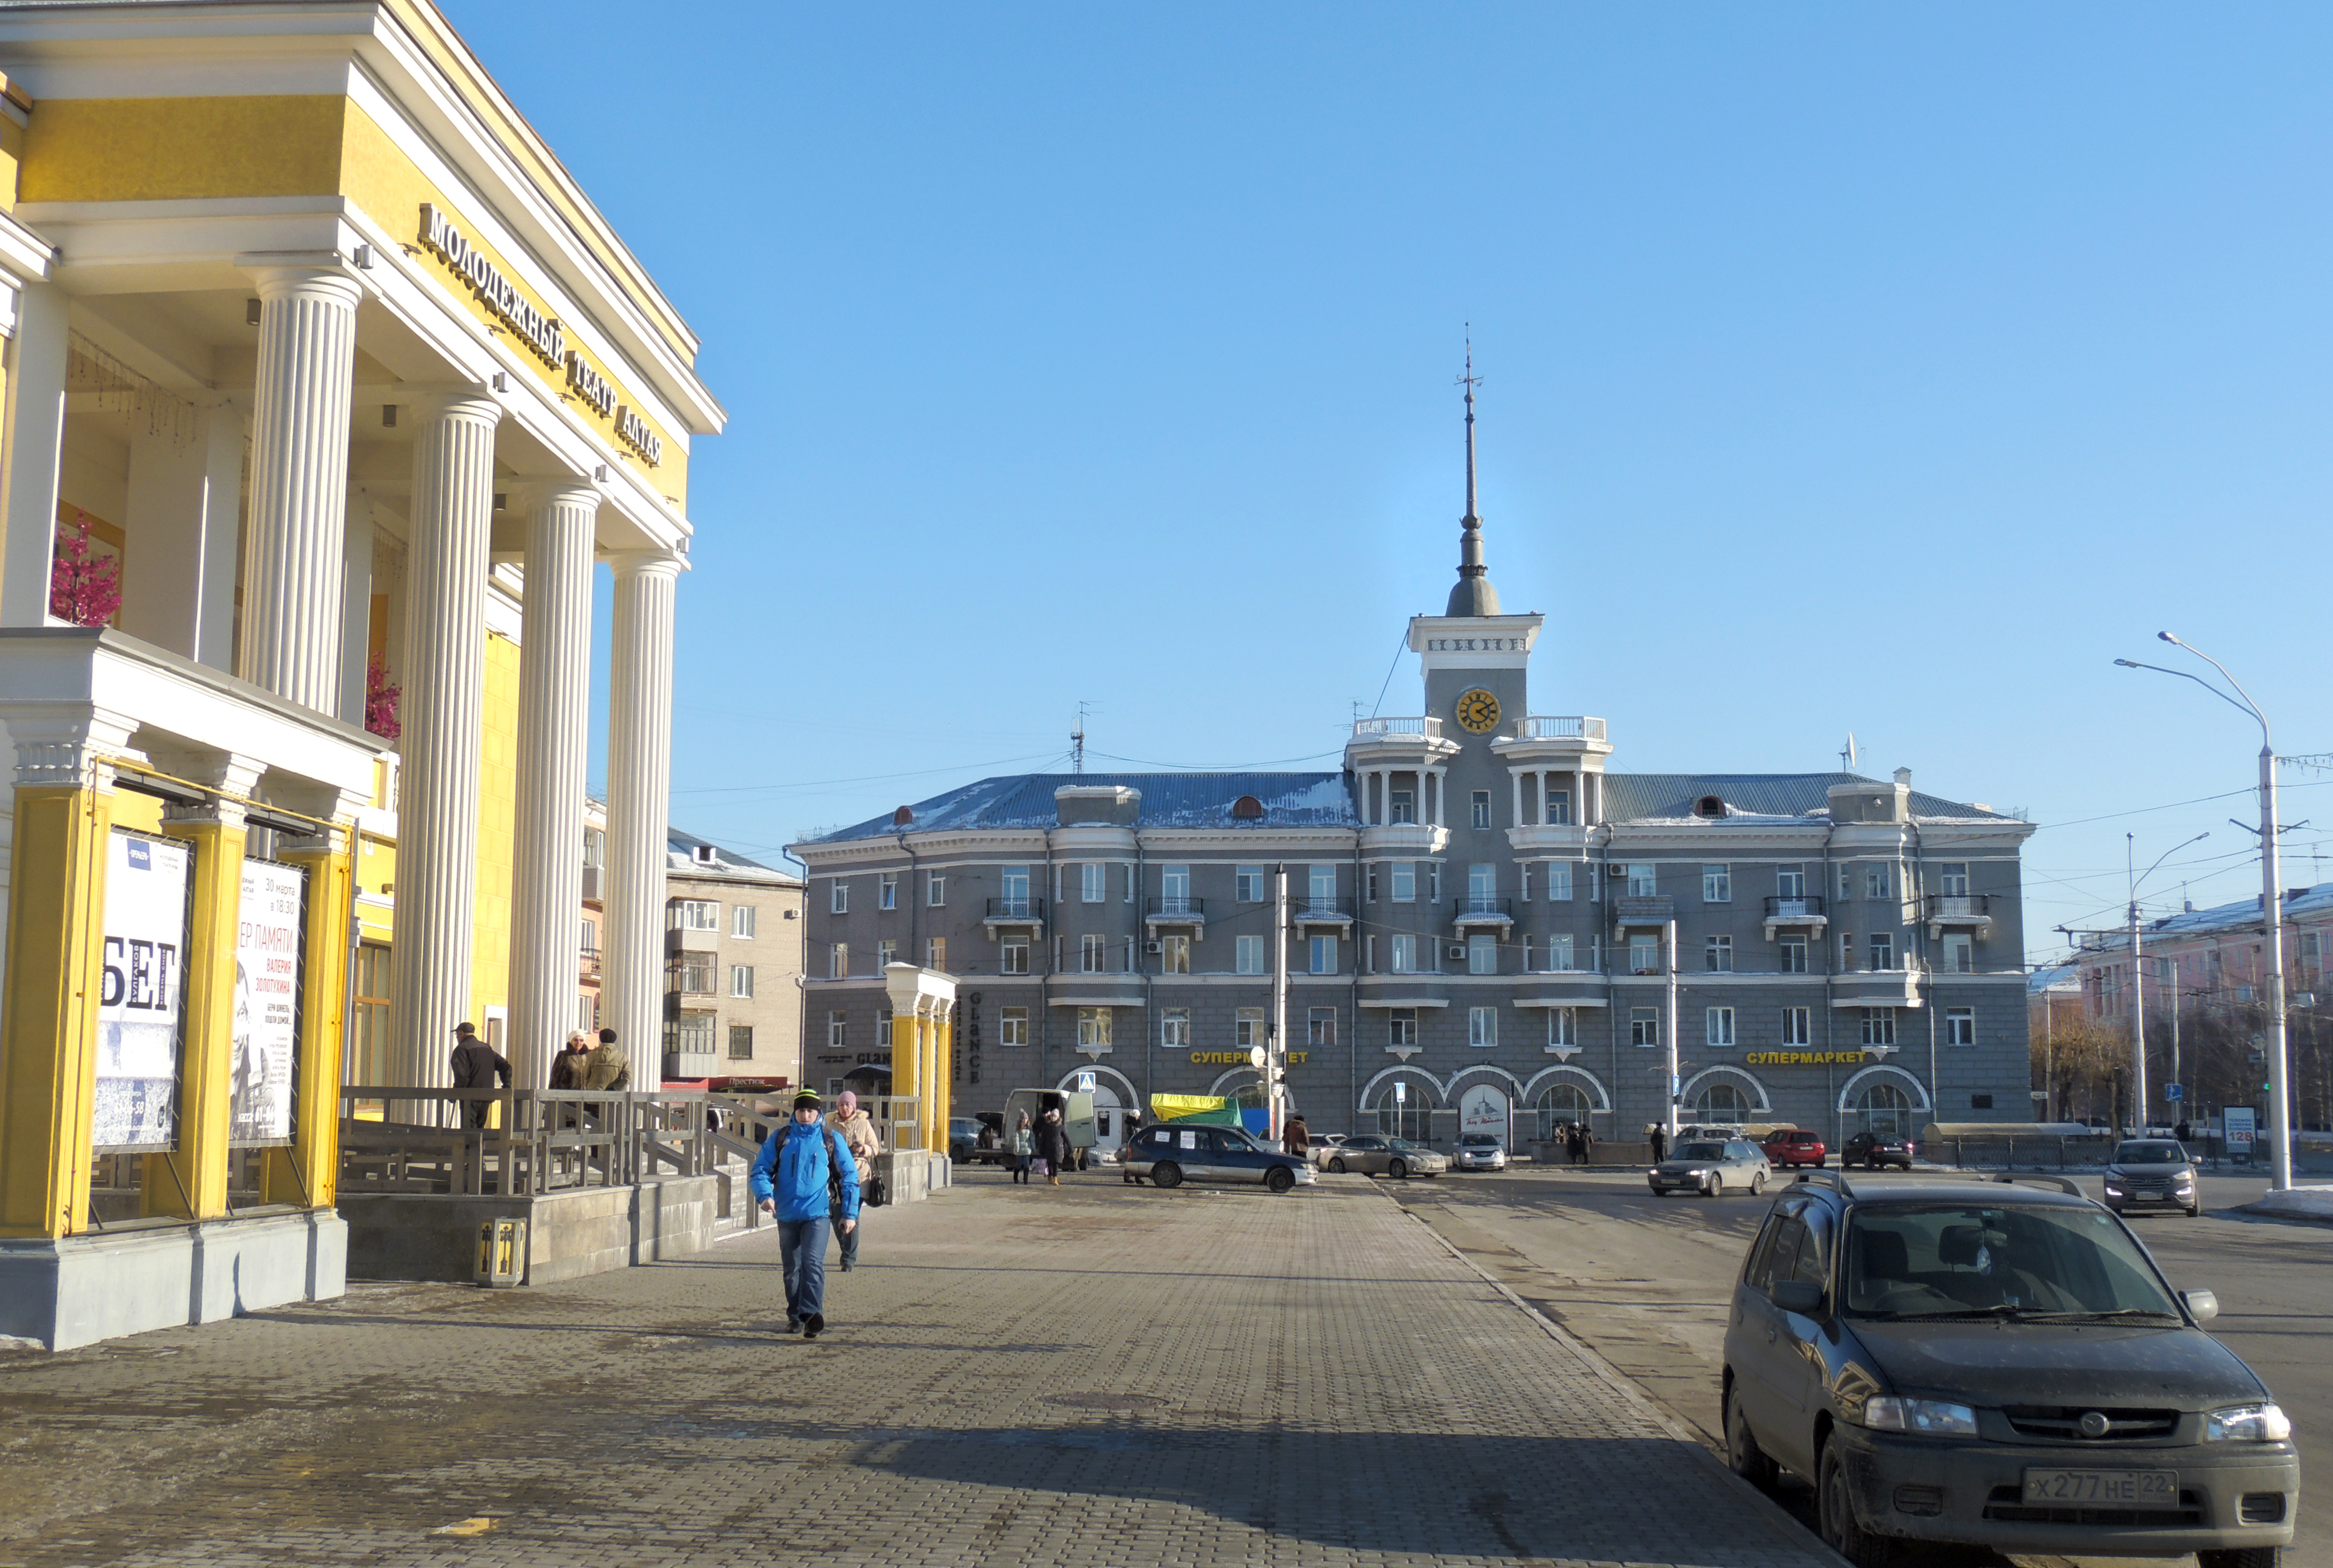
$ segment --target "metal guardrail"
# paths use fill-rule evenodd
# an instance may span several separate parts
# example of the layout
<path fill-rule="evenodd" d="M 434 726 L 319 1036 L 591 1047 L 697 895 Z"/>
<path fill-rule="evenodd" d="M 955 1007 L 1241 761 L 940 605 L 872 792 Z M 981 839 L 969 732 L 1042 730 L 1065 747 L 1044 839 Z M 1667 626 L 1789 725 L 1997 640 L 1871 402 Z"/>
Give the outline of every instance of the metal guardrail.
<path fill-rule="evenodd" d="M 1581 716 L 1529 716 L 1520 720 L 1516 738 L 1526 740 L 1578 739 L 1602 741 L 1608 737 L 1605 719 Z"/>
<path fill-rule="evenodd" d="M 1150 915 L 1167 918 L 1183 917 L 1204 918 L 1205 899 L 1182 895 L 1154 895 L 1147 900 L 1147 912 Z"/>
<path fill-rule="evenodd" d="M 1770 895 L 1764 898 L 1764 913 L 1766 918 L 1778 920 L 1821 917 L 1825 913 L 1825 901 L 1821 895 Z"/>
<path fill-rule="evenodd" d="M 1931 894 L 1927 898 L 1928 915 L 1931 920 L 1976 919 L 1989 916 L 1990 894 Z"/>
<path fill-rule="evenodd" d="M 985 900 L 985 918 L 991 920 L 1016 919 L 1021 920 L 1042 920 L 1045 913 L 1045 900 L 1041 896 L 1024 897 L 990 897 Z"/>
<path fill-rule="evenodd" d="M 1404 717 L 1400 718 L 1372 718 L 1355 721 L 1352 732 L 1355 739 L 1391 737 L 1418 737 L 1427 739 L 1440 739 L 1442 726 L 1440 719 L 1430 717 Z"/>

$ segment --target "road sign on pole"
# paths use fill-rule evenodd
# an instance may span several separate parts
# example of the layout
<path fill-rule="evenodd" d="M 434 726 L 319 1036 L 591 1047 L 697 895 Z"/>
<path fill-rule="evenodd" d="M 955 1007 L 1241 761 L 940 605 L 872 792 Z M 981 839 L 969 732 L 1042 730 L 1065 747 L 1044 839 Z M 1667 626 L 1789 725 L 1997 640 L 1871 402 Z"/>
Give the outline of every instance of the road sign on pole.
<path fill-rule="evenodd" d="M 1096 1074 L 1092 1071 L 1087 1070 L 1077 1073 L 1074 1079 L 1074 1092 L 1088 1094 L 1095 1092 L 1097 1085 Z"/>
<path fill-rule="evenodd" d="M 2165 1085 L 2164 1090 L 2166 1099 L 2175 1103 L 2184 1100 L 2184 1086 L 2176 1083 L 2172 1083 Z"/>

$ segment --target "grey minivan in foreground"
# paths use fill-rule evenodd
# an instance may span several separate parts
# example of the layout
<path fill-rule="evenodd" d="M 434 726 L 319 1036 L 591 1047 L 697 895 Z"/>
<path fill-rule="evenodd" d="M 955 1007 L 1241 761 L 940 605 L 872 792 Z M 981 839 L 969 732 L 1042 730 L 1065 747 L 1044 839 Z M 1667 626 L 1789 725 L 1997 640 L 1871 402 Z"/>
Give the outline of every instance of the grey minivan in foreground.
<path fill-rule="evenodd" d="M 1734 1292 L 1725 1345 L 1723 1421 L 1732 1468 L 1762 1485 L 1781 1466 L 1815 1483 L 1821 1535 L 1860 1568 L 1894 1563 L 1900 1541 L 1980 1544 L 2004 1553 L 2199 1557 L 2200 1568 L 2272 1568 L 2294 1531 L 2299 1480 L 2290 1421 L 2250 1368 L 2199 1326 L 2218 1312 L 2212 1292 L 2175 1293 L 2122 1220 L 2060 1178 L 1884 1182 L 1815 1172 L 1776 1200 L 1751 1248 Z"/>

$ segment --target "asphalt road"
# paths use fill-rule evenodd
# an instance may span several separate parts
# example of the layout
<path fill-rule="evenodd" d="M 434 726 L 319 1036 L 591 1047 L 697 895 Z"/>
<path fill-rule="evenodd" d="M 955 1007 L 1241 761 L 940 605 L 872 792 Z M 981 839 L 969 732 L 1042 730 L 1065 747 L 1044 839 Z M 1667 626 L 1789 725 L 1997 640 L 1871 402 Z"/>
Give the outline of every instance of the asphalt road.
<path fill-rule="evenodd" d="M 1722 1452 L 1719 1396 L 1725 1319 L 1734 1276 L 1771 1198 L 1653 1199 L 1637 1171 L 1533 1171 L 1524 1168 L 1501 1175 L 1457 1175 L 1402 1184 L 1397 1194 L 1407 1207 L 1517 1294 L 1581 1337 Z M 2262 1377 L 2294 1420 L 2304 1463 L 2304 1501 L 2288 1568 L 2333 1568 L 2333 1506 L 2309 1506 L 2306 1482 L 2313 1457 L 2333 1453 L 2333 1226 L 2268 1221 L 2224 1211 L 2261 1195 L 2258 1178 L 2204 1177 L 2205 1216 L 2135 1217 L 2133 1224 L 2175 1287 L 2215 1290 L 2223 1309 L 2212 1329 Z M 1811 1494 L 1786 1484 L 1783 1503 L 1810 1522 Z M 2076 1178 L 2097 1197 L 2097 1178 Z M 2129 1558 L 2082 1561 L 2131 1566 Z M 2062 1560 L 2030 1558 L 2017 1561 L 2036 1566 Z"/>

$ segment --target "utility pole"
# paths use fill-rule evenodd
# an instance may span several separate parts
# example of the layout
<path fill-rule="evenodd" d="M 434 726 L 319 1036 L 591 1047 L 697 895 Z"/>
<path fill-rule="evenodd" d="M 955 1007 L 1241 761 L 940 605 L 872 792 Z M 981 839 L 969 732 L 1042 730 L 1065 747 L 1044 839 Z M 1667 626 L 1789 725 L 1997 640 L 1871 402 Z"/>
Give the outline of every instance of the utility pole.
<path fill-rule="evenodd" d="M 1677 1135 L 1681 1094 L 1677 1006 L 1678 968 L 1675 949 L 1676 923 L 1673 917 L 1665 924 L 1666 1017 L 1664 1028 L 1667 1077 L 1666 1133 L 1667 1147 L 1673 1152 Z"/>
<path fill-rule="evenodd" d="M 1287 865 L 1282 862 L 1275 868 L 1272 1010 L 1267 1044 L 1264 1076 L 1269 1111 L 1269 1136 L 1275 1146 L 1282 1142 L 1285 1133 L 1287 1035 L 1289 899 Z"/>
<path fill-rule="evenodd" d="M 1086 719 L 1089 704 L 1081 701 L 1078 705 L 1076 722 L 1071 733 L 1073 773 L 1081 776 L 1084 772 L 1084 757 L 1086 735 Z"/>
<path fill-rule="evenodd" d="M 2131 876 L 2127 911 L 2132 972 L 2133 1068 L 2133 1103 L 2132 1136 L 2145 1136 L 2148 1095 L 2144 1025 L 2144 962 L 2141 951 L 2142 936 L 2136 876 Z M 2127 876 L 2135 865 L 2135 835 L 2127 833 Z"/>

